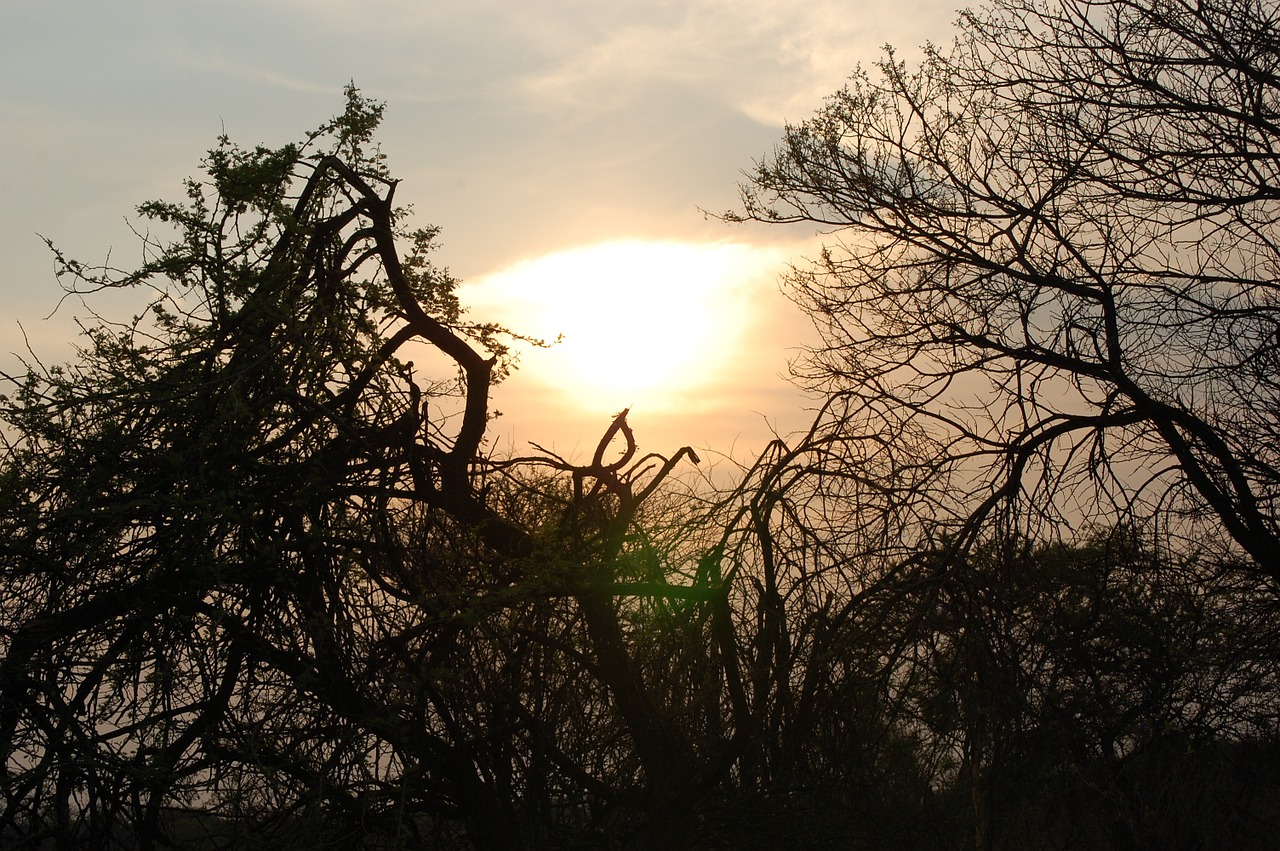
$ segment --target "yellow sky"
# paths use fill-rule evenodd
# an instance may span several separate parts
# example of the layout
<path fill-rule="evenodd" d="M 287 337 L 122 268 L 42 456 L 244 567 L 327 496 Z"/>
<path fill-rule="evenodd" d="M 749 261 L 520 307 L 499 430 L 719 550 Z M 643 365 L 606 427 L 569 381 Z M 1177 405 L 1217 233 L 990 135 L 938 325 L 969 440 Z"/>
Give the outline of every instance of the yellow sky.
<path fill-rule="evenodd" d="M 589 451 L 596 436 L 618 410 L 630 409 L 650 449 L 664 451 L 686 443 L 728 452 L 736 445 L 756 447 L 768 439 L 771 428 L 794 428 L 802 423 L 785 376 L 787 361 L 803 341 L 807 325 L 781 294 L 777 280 L 792 258 L 812 245 L 764 246 L 741 242 L 701 242 L 618 240 L 573 248 L 518 263 L 465 283 L 460 294 L 476 316 L 489 317 L 553 344 L 548 347 L 520 346 L 520 369 L 497 393 L 498 406 L 512 415 L 497 424 L 496 433 L 517 448 L 524 428 L 545 434 L 564 452 Z"/>
<path fill-rule="evenodd" d="M 39 232 L 84 261 L 134 266 L 142 254 L 126 220 L 140 201 L 181 195 L 180 180 L 197 172 L 200 156 L 223 131 L 245 144 L 278 144 L 295 139 L 338 109 L 347 80 L 389 104 L 382 145 L 401 184 L 397 199 L 413 203 L 419 221 L 444 226 L 439 261 L 463 279 L 475 319 L 497 319 L 526 334 L 566 337 L 556 350 L 526 353 L 523 370 L 497 391 L 495 437 L 521 449 L 531 442 L 588 451 L 616 409 L 631 405 L 639 439 L 658 452 L 685 443 L 744 454 L 764 444 L 770 429 L 800 427 L 804 400 L 780 378 L 805 333 L 803 322 L 778 294 L 776 282 L 786 264 L 814 253 L 813 231 L 728 226 L 704 213 L 733 207 L 741 173 L 778 140 L 784 122 L 803 120 L 857 63 L 874 62 L 886 41 L 905 49 L 949 37 L 954 0 L 693 0 L 601 3 L 596 0 L 368 0 L 227 0 L 216 7 L 180 0 L 65 1 L 9 0 L 0 5 L 0 102 L 6 121 L 0 140 L 0 361 L 10 369 L 26 343 L 47 360 L 65 359 L 77 316 L 127 314 L 138 299 L 125 295 L 66 305 L 45 321 L 60 297 Z"/>

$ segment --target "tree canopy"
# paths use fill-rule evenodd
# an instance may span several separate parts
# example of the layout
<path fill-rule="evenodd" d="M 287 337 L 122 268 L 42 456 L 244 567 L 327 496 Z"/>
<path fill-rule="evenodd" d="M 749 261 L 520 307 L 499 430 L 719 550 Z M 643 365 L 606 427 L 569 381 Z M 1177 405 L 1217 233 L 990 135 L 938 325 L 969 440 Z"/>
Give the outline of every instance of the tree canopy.
<path fill-rule="evenodd" d="M 294 145 L 244 148 L 222 137 L 180 201 L 142 204 L 147 259 L 137 271 L 87 265 L 53 251 L 68 292 L 127 287 L 151 294 L 149 307 L 127 323 L 95 317 L 74 363 L 8 375 L 0 410 L 0 845 L 19 848 L 693 848 L 1042 849 L 1071 847 L 1266 848 L 1273 842 L 1280 791 L 1277 472 L 1280 343 L 1275 283 L 1279 11 L 1261 0 L 1002 0 L 961 16 L 957 38 L 911 67 L 892 53 L 853 79 L 752 171 L 736 218 L 821 225 L 828 248 L 786 284 L 815 324 L 815 341 L 796 373 L 824 402 L 809 431 L 777 439 L 725 490 L 679 476 L 696 452 L 642 453 L 624 410 L 606 425 L 590 460 L 494 456 L 486 442 L 491 387 L 511 369 L 513 331 L 468 317 L 449 271 L 433 262 L 437 228 L 412 229 L 375 138 L 384 107 L 349 87 L 344 111 Z"/>
<path fill-rule="evenodd" d="M 772 445 L 744 483 L 793 622 L 818 611 L 843 638 L 814 643 L 809 670 L 835 646 L 876 648 L 880 656 L 862 657 L 865 679 L 882 678 L 881 706 L 936 748 L 939 775 L 968 778 L 976 847 L 1022 847 L 1015 812 L 1052 772 L 1088 771 L 1153 740 L 1156 729 L 1192 737 L 1274 735 L 1271 620 L 1280 573 L 1280 321 L 1277 133 L 1280 128 L 1280 9 L 1266 0 L 998 0 L 961 14 L 954 42 L 929 46 L 915 65 L 890 52 L 852 77 L 813 118 L 788 128 L 779 147 L 756 165 L 729 220 L 818 225 L 825 235 L 822 255 L 791 273 L 785 287 L 813 321 L 817 341 L 795 365 L 796 379 L 825 400 L 809 432 Z M 1072 841 L 1187 847 L 1222 841 L 1207 827 L 1177 835 L 1117 812 L 1112 833 L 1082 823 L 1098 811 L 1056 786 L 1074 814 L 1041 829 L 1044 848 Z M 1204 622 L 1215 598 L 1238 620 L 1221 628 L 1243 655 L 1196 652 L 1187 627 Z M 1199 697 L 1188 701 L 1169 662 L 1188 652 Z M 1087 693 L 1104 700 L 1097 712 L 1076 701 Z M 1094 742 L 1064 740 L 1087 730 Z"/>
<path fill-rule="evenodd" d="M 57 255 L 73 290 L 147 286 L 155 293 L 149 309 L 129 323 L 92 325 L 78 363 L 21 375 L 4 405 L 5 449 L 0 510 L 4 654 L 0 666 L 0 746 L 5 754 L 4 837 L 108 847 L 172 843 L 176 807 L 212 814 L 233 831 L 263 829 L 296 845 L 353 840 L 357 830 L 388 841 L 515 847 L 549 823 L 538 807 L 567 807 L 585 831 L 601 815 L 581 808 L 634 794 L 654 806 L 722 775 L 727 735 L 705 739 L 696 754 L 675 746 L 660 683 L 632 657 L 627 634 L 681 599 L 706 600 L 717 587 L 679 584 L 681 566 L 634 528 L 637 511 L 688 451 L 640 457 L 624 411 L 612 423 L 587 467 L 548 457 L 501 464 L 485 455 L 489 389 L 509 367 L 504 328 L 466 320 L 449 274 L 428 260 L 436 230 L 405 231 L 392 180 L 372 138 L 383 108 L 350 88 L 345 112 L 295 146 L 243 149 L 224 138 L 205 160 L 206 179 L 188 181 L 185 202 L 144 204 L 139 213 L 177 232 L 134 273 L 92 268 Z"/>
<path fill-rule="evenodd" d="M 962 14 L 954 44 L 931 47 L 916 68 L 890 54 L 872 69 L 860 71 L 813 119 L 789 128 L 783 145 L 751 175 L 740 217 L 818 223 L 832 232 L 820 264 L 793 277 L 793 292 L 815 321 L 821 343 L 800 367 L 801 379 L 830 394 L 824 429 L 879 484 L 858 494 L 862 504 L 914 517 L 965 547 L 1002 511 L 1055 529 L 1160 517 L 1164 532 L 1190 542 L 1218 532 L 1247 554 L 1252 568 L 1280 581 L 1280 529 L 1277 525 L 1280 322 L 1277 312 L 1278 77 L 1277 8 L 1268 2 L 1182 2 L 1178 0 L 998 0 L 987 9 Z"/>

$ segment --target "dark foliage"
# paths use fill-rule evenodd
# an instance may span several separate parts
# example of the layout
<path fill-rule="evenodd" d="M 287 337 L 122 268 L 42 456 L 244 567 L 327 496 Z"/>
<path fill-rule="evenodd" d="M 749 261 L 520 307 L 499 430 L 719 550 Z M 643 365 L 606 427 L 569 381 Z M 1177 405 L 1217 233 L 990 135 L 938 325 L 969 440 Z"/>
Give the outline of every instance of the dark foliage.
<path fill-rule="evenodd" d="M 789 585 L 790 623 L 828 622 L 834 635 L 807 650 L 816 661 L 841 658 L 880 686 L 872 703 L 917 743 L 912 752 L 928 777 L 970 789 L 973 845 L 991 847 L 1194 847 L 1207 822 L 1176 836 L 1143 815 L 1140 793 L 1119 804 L 1128 761 L 1173 733 L 1195 743 L 1276 735 L 1276 584 L 1280 579 L 1280 313 L 1278 307 L 1280 164 L 1280 9 L 1266 0 L 996 0 L 986 8 L 961 14 L 954 43 L 930 47 L 915 67 L 893 55 L 858 73 L 812 119 L 788 128 L 783 143 L 750 174 L 741 209 L 727 219 L 819 225 L 828 235 L 821 258 L 789 276 L 789 291 L 814 322 L 817 342 L 796 367 L 797 379 L 825 399 L 811 432 L 774 446 L 745 485 L 771 574 Z M 1085 809 L 1101 823 L 1131 826 L 1094 846 L 1009 837 L 1014 813 L 1087 788 L 1110 788 Z"/>
<path fill-rule="evenodd" d="M 465 321 L 448 274 L 427 261 L 434 231 L 401 232 L 392 182 L 371 139 L 382 109 L 349 90 L 347 112 L 295 147 L 243 150 L 224 139 L 206 160 L 207 182 L 189 181 L 186 202 L 144 204 L 140 213 L 178 233 L 137 272 L 122 274 L 58 258 L 76 290 L 145 285 L 157 294 L 147 312 L 126 325 L 96 324 L 77 365 L 28 372 L 9 399 L 0 512 L 3 605 L 0 734 L 5 760 L 3 830 L 31 845 L 151 847 L 173 842 L 188 810 L 238 843 L 513 847 L 610 830 L 618 836 L 663 829 L 726 772 L 732 731 L 711 730 L 693 743 L 671 715 L 676 709 L 718 716 L 717 692 L 685 694 L 668 679 L 688 652 L 678 641 L 704 628 L 692 612 L 721 592 L 716 584 L 670 586 L 678 564 L 636 530 L 635 514 L 687 452 L 639 458 L 624 413 L 610 426 L 591 465 L 578 468 L 550 457 L 497 465 L 483 451 L 490 385 L 506 368 L 503 329 Z M 631 638 L 665 615 L 672 647 L 661 672 L 631 654 Z M 718 664 L 710 659 L 686 675 L 717 680 Z"/>
<path fill-rule="evenodd" d="M 836 231 L 820 264 L 791 281 L 819 336 L 800 378 L 827 395 L 811 431 L 771 445 L 729 493 L 715 494 L 671 474 L 696 454 L 643 455 L 622 411 L 585 465 L 551 455 L 495 459 L 485 446 L 490 388 L 510 366 L 507 329 L 468 320 L 448 272 L 430 262 L 436 230 L 411 231 L 373 137 L 383 109 L 349 89 L 346 112 L 297 145 L 247 150 L 221 139 L 181 203 L 147 203 L 139 213 L 172 241 L 147 239 L 148 261 L 134 273 L 86 266 L 56 254 L 71 292 L 130 286 L 155 295 L 131 323 L 93 322 L 77 362 L 8 378 L 0 478 L 0 843 L 15 848 L 735 848 L 881 849 L 1260 848 L 1280 830 L 1276 505 L 1275 116 L 1279 108 L 1274 9 L 1263 3 L 1005 3 L 962 17 L 959 41 L 912 71 L 892 58 L 854 82 L 758 169 L 742 216 L 818 222 Z"/>

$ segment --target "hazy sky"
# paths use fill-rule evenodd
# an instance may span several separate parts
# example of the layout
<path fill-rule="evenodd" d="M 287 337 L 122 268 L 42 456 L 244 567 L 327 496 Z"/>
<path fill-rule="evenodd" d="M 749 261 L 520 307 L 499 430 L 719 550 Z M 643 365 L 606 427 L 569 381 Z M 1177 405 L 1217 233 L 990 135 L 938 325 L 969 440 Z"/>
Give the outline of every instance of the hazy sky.
<path fill-rule="evenodd" d="M 742 172 L 776 143 L 785 122 L 804 120 L 859 62 L 873 62 L 887 42 L 909 57 L 923 41 L 950 39 L 955 0 L 692 0 L 652 2 L 365 0 L 223 0 L 217 4 L 159 0 L 0 0 L 3 128 L 0 149 L 0 362 L 11 368 L 26 335 L 42 358 L 65 360 L 83 304 L 70 302 L 45 321 L 61 294 L 39 232 L 79 259 L 130 267 L 141 255 L 127 224 L 139 201 L 180 197 L 180 184 L 223 130 L 243 144 L 283 145 L 342 109 L 342 86 L 352 79 L 367 95 L 388 102 L 382 148 L 420 222 L 444 227 L 439 262 L 464 279 L 475 318 L 495 316 L 519 330 L 568 338 L 561 350 L 526 356 L 524 368 L 497 392 L 495 435 L 520 447 L 532 440 L 568 453 L 588 451 L 614 411 L 628 404 L 644 450 L 669 451 L 684 443 L 743 454 L 763 444 L 769 420 L 786 430 L 803 424 L 802 400 L 782 379 L 791 348 L 805 339 L 804 323 L 776 292 L 780 271 L 813 250 L 813 230 L 728 226 L 701 213 L 733 207 Z M 104 313 L 129 313 L 127 298 L 91 302 Z"/>

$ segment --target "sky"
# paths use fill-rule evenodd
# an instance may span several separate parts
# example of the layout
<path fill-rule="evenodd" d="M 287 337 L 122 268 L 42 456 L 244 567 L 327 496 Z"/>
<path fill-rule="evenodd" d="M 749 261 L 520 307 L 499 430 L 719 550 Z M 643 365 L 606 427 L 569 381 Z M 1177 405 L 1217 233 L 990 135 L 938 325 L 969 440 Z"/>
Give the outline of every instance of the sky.
<path fill-rule="evenodd" d="M 682 0 L 671 2 L 560 0 L 221 0 L 0 0 L 0 367 L 11 370 L 28 347 L 48 363 L 69 359 L 78 316 L 129 316 L 136 294 L 63 302 L 44 235 L 71 257 L 128 268 L 142 258 L 131 211 L 142 201 L 181 196 L 181 184 L 223 131 L 244 145 L 292 142 L 340 110 L 347 82 L 388 105 L 380 138 L 402 201 L 413 203 L 416 224 L 443 227 L 437 261 L 464 280 L 460 295 L 475 319 L 500 321 L 520 332 L 564 341 L 553 349 L 523 353 L 519 371 L 495 391 L 494 441 L 522 455 L 533 442 L 574 458 L 589 454 L 614 413 L 628 405 L 642 450 L 669 453 L 682 445 L 744 461 L 771 437 L 806 425 L 808 400 L 786 381 L 787 363 L 813 335 L 778 287 L 785 269 L 816 255 L 821 238 L 811 226 L 728 225 L 708 213 L 734 208 L 743 174 L 781 139 L 783 127 L 809 117 L 858 65 L 876 61 L 887 43 L 909 58 L 927 41 L 949 41 L 957 0 Z"/>

